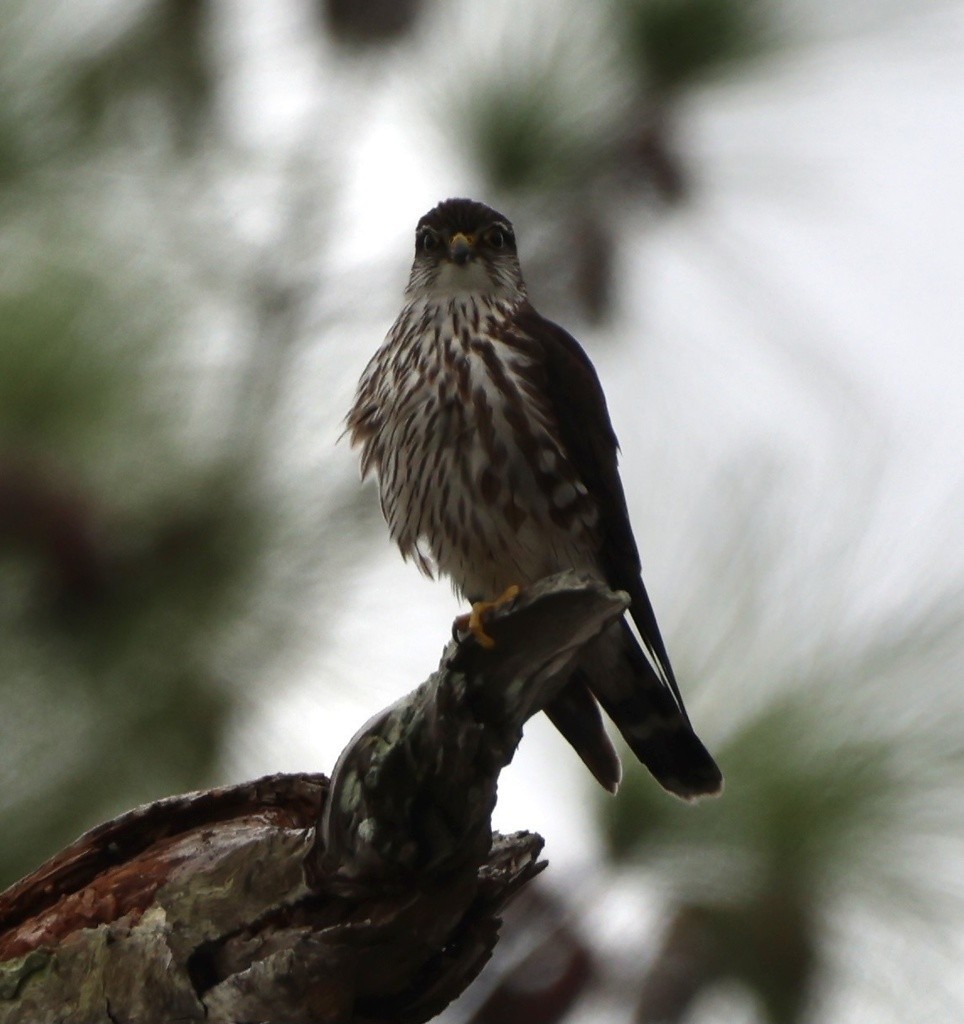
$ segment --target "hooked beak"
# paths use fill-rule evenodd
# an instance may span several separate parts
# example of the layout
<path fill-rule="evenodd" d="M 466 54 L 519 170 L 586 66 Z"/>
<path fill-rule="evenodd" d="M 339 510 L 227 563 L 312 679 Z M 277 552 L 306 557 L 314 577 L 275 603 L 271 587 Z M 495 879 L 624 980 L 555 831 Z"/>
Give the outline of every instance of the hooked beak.
<path fill-rule="evenodd" d="M 453 235 L 450 240 L 448 250 L 450 259 L 457 264 L 461 266 L 466 264 L 472 256 L 474 252 L 474 244 L 475 240 L 474 236 L 464 234 L 460 232 Z"/>

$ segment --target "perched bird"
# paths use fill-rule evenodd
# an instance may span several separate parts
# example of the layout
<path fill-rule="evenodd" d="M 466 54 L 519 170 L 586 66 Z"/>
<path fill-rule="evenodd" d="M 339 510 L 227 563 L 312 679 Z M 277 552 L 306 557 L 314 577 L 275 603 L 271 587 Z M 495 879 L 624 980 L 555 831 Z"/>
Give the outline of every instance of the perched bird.
<path fill-rule="evenodd" d="M 628 593 L 639 641 L 625 618 L 598 637 L 582 655 L 561 695 L 546 712 L 603 786 L 614 793 L 621 775 L 619 759 L 602 723 L 601 705 L 638 758 L 668 791 L 687 799 L 721 791 L 722 774 L 690 725 L 641 574 L 640 561 L 617 468 L 618 447 L 599 380 L 584 350 L 566 331 L 539 315 L 528 300 L 509 219 L 480 202 L 449 198 L 422 217 L 417 226 L 415 256 L 401 312 L 363 374 L 346 425 L 353 446 L 361 446 L 361 475 L 376 472 L 381 504 L 393 540 L 428 575 L 448 575 L 457 591 L 476 605 L 557 572 L 575 569 Z M 488 640 L 476 614 L 471 625 L 482 643 Z"/>

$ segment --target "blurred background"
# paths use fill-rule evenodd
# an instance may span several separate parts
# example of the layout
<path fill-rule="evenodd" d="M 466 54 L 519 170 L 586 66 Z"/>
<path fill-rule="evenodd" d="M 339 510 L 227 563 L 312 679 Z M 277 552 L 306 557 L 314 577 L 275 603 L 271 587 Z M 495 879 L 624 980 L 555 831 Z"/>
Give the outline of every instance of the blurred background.
<path fill-rule="evenodd" d="M 452 1022 L 950 1022 L 964 1019 L 964 693 L 964 545 L 961 530 L 964 424 L 964 3 L 939 0 L 787 0 L 6 0 L 0 32 L 0 887 L 13 881 L 87 828 L 144 800 L 273 771 L 328 771 L 357 726 L 434 670 L 458 607 L 447 585 L 425 581 L 390 547 L 372 486 L 358 485 L 356 457 L 338 437 L 358 376 L 399 309 L 418 216 L 450 194 L 483 198 L 513 219 L 534 304 L 581 338 L 600 370 L 623 451 L 623 474 L 648 584 L 695 724 L 728 776 L 724 798 L 694 807 L 678 805 L 632 764 L 615 801 L 595 792 L 579 761 L 544 721 L 534 722 L 501 787 L 497 827 L 542 832 L 551 869 L 514 909 L 494 961 L 445 1020 Z"/>

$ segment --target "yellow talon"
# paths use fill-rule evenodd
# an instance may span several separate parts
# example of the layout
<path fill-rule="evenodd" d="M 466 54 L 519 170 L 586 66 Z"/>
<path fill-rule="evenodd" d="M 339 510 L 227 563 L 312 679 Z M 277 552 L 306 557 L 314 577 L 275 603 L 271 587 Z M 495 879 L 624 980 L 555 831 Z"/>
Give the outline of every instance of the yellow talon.
<path fill-rule="evenodd" d="M 483 648 L 490 649 L 495 646 L 495 640 L 486 633 L 484 626 L 484 616 L 490 611 L 496 609 L 514 599 L 520 593 L 520 587 L 516 585 L 511 585 L 500 595 L 495 600 L 475 602 L 470 613 L 458 617 L 455 624 L 458 631 L 470 633 Z"/>

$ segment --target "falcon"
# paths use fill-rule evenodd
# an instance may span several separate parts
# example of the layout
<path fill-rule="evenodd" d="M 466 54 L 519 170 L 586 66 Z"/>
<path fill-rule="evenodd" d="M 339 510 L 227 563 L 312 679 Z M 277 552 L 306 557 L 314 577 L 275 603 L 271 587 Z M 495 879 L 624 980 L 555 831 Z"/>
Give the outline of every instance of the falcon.
<path fill-rule="evenodd" d="M 545 576 L 568 570 L 590 575 L 631 596 L 629 615 L 611 626 L 581 653 L 562 692 L 545 711 L 604 788 L 614 793 L 621 777 L 620 761 L 604 726 L 601 710 L 611 719 L 632 751 L 666 790 L 686 800 L 721 791 L 722 773 L 692 728 L 641 575 L 640 560 L 617 467 L 618 447 L 600 382 L 584 350 L 565 330 L 541 316 L 528 301 L 511 222 L 488 206 L 468 199 L 447 199 L 423 216 L 417 225 L 415 255 L 401 312 L 362 376 L 346 422 L 351 444 L 361 448 L 361 476 L 377 475 L 381 507 L 393 541 L 427 574 L 449 576 L 456 592 L 474 603 L 470 626 L 480 643 L 490 644 L 480 613 Z"/>

